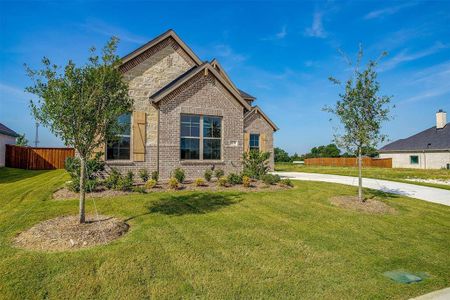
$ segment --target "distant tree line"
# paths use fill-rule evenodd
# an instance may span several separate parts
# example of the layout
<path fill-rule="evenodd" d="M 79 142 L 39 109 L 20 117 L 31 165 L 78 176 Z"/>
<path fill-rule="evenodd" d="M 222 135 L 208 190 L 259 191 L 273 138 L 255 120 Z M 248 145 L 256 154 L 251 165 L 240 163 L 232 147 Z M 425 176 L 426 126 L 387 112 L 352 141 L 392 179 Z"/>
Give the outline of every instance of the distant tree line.
<path fill-rule="evenodd" d="M 278 147 L 274 148 L 274 158 L 275 162 L 289 162 L 303 160 L 307 158 L 333 157 L 356 157 L 356 153 L 343 152 L 333 143 L 314 147 L 307 153 L 300 155 L 296 153 L 291 155 L 286 151 Z M 363 147 L 362 152 L 364 156 L 374 157 L 378 156 L 378 152 L 376 148 L 370 147 Z"/>

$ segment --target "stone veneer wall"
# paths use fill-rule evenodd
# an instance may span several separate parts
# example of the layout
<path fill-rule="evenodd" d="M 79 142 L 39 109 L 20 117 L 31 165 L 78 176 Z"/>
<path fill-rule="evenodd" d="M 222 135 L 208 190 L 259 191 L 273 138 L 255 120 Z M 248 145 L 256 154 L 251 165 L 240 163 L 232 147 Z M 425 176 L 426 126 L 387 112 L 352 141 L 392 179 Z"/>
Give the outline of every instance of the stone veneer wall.
<path fill-rule="evenodd" d="M 261 115 L 257 113 L 253 113 L 252 115 L 245 119 L 244 124 L 244 132 L 247 133 L 261 134 L 265 134 L 266 138 L 266 148 L 271 154 L 269 161 L 270 170 L 274 170 L 274 165 L 273 136 L 274 130 L 270 125 Z"/>
<path fill-rule="evenodd" d="M 226 173 L 233 172 L 237 173 L 242 171 L 242 164 L 241 160 L 243 151 L 243 108 L 213 75 L 209 74 L 205 76 L 203 72 L 201 72 L 163 99 L 160 104 L 160 177 L 166 179 L 170 176 L 170 172 L 175 168 L 180 167 L 184 169 L 188 178 L 203 177 L 204 171 L 208 168 L 214 169 L 218 168 L 223 169 Z M 181 113 L 220 116 L 222 117 L 222 161 L 184 161 L 180 160 L 180 117 Z"/>
<path fill-rule="evenodd" d="M 157 169 L 157 148 L 158 126 L 158 110 L 150 104 L 149 97 L 157 91 L 193 67 L 196 64 L 172 38 L 168 38 L 131 61 L 124 64 L 121 68 L 125 80 L 129 85 L 129 92 L 134 101 L 134 110 L 139 111 L 143 111 L 147 113 L 146 132 L 146 150 L 144 162 L 123 161 L 107 161 L 108 167 L 115 167 L 124 172 L 131 170 L 135 172 L 142 168 L 147 168 L 150 172 Z"/>

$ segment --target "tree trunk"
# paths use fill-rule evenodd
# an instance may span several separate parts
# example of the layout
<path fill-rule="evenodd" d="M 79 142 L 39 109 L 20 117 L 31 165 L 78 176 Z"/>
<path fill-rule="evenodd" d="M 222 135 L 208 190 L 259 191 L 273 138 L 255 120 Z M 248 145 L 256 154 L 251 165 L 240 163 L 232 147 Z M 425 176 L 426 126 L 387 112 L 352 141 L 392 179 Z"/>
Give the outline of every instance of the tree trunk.
<path fill-rule="evenodd" d="M 359 200 L 364 202 L 363 198 L 362 185 L 362 154 L 361 147 L 359 147 L 358 150 L 358 198 Z"/>
<path fill-rule="evenodd" d="M 85 175 L 86 177 L 85 170 L 85 159 L 84 157 L 80 157 L 80 190 L 79 209 L 79 222 L 81 223 L 85 223 Z"/>

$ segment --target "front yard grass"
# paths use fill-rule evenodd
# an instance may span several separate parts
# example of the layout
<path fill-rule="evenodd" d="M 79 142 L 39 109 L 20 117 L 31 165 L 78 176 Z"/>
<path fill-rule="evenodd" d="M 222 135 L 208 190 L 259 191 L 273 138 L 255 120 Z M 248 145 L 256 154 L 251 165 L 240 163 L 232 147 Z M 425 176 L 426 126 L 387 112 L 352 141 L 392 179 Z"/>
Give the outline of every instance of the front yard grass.
<path fill-rule="evenodd" d="M 419 185 L 442 188 L 450 190 L 450 185 L 413 181 L 407 180 L 408 178 L 427 179 L 450 180 L 450 170 L 442 169 L 403 169 L 381 168 L 376 168 L 373 167 L 369 168 L 363 168 L 362 172 L 363 177 L 387 180 L 395 181 Z M 277 163 L 275 166 L 275 171 L 299 172 L 328 174 L 348 176 L 358 176 L 358 167 L 342 167 L 320 166 L 310 166 L 288 163 Z"/>
<path fill-rule="evenodd" d="M 62 215 L 77 214 L 77 200 L 50 200 L 52 192 L 63 185 L 69 176 L 63 171 L 28 171 L 2 168 L 0 174 L 0 299 L 51 299 L 74 298 L 81 299 L 104 298 L 119 299 L 166 298 L 217 298 L 336 299 L 405 299 L 450 286 L 450 258 L 448 244 L 450 237 L 450 207 L 397 196 L 388 196 L 372 191 L 386 203 L 396 209 L 396 214 L 374 215 L 347 210 L 331 205 L 328 198 L 338 195 L 350 195 L 356 192 L 355 187 L 313 182 L 297 182 L 292 190 L 251 192 L 169 192 L 145 194 L 135 194 L 111 198 L 87 200 L 87 212 L 123 218 L 131 226 L 130 231 L 123 237 L 109 244 L 81 250 L 52 253 L 29 251 L 12 247 L 11 242 L 16 234 L 42 221 Z M 413 272 L 427 272 L 431 277 L 421 282 L 407 285 L 396 283 L 383 276 L 383 272 L 401 269 Z"/>

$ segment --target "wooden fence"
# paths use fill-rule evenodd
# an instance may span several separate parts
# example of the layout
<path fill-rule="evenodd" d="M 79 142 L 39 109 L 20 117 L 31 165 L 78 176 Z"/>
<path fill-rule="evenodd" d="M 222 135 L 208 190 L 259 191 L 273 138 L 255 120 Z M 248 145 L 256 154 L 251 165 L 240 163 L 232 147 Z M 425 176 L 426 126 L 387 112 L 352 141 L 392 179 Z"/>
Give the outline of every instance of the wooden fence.
<path fill-rule="evenodd" d="M 341 157 L 337 158 L 309 158 L 305 159 L 305 165 L 312 166 L 329 166 L 350 167 L 357 167 L 358 163 L 357 158 L 352 157 L 348 158 Z M 362 157 L 362 163 L 363 167 L 371 167 L 388 168 L 392 168 L 392 158 L 387 158 L 379 159 L 367 157 Z"/>
<path fill-rule="evenodd" d="M 73 157 L 75 153 L 74 148 L 53 148 L 31 147 L 27 147 L 12 145 L 6 145 L 5 160 L 5 166 L 8 167 L 25 169 L 36 170 L 61 169 L 64 168 L 64 162 L 67 157 Z"/>

